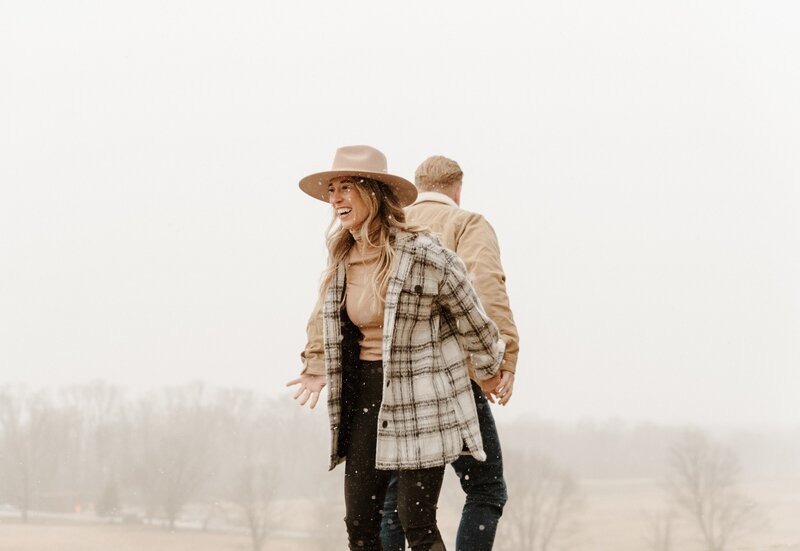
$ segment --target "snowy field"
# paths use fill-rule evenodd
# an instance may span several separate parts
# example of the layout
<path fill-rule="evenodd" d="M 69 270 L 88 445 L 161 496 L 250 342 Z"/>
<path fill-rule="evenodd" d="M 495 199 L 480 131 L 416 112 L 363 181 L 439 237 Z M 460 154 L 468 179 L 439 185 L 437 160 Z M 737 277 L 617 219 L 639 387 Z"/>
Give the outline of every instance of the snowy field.
<path fill-rule="evenodd" d="M 68 517 L 48 518 L 35 515 L 27 526 L 5 512 L 0 526 L 0 548 L 4 551 L 137 551 L 141 549 L 156 549 L 160 551 L 245 551 L 251 548 L 247 535 L 240 532 L 203 531 L 183 527 L 171 532 L 160 527 L 71 521 Z M 650 519 L 665 508 L 662 488 L 653 480 L 583 480 L 580 485 L 584 498 L 583 505 L 573 518 L 571 533 L 563 535 L 550 550 L 597 551 L 648 551 L 652 549 Z M 758 513 L 747 528 L 727 549 L 745 551 L 800 551 L 800 479 L 751 481 L 740 485 L 741 491 L 754 501 Z M 313 511 L 316 505 L 308 502 L 283 502 L 279 508 L 280 529 L 263 548 L 268 551 L 314 551 L 320 549 L 341 549 L 345 526 L 338 519 L 340 512 L 332 509 L 328 539 L 321 541 L 308 536 L 303 522 L 318 517 Z M 458 517 L 457 490 L 449 480 L 440 505 L 441 529 L 451 549 Z M 686 522 L 677 517 L 672 526 L 672 551 L 702 550 Z"/>

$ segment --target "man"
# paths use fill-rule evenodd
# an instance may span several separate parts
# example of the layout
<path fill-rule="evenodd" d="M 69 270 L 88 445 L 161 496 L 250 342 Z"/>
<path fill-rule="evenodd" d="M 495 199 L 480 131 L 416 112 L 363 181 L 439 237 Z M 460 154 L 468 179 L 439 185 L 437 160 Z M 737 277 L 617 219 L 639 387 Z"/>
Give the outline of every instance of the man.
<path fill-rule="evenodd" d="M 512 396 L 518 349 L 518 335 L 509 304 L 496 234 L 484 217 L 460 208 L 463 173 L 456 161 L 440 156 L 433 156 L 424 161 L 415 172 L 415 183 L 420 191 L 417 201 L 406 209 L 407 221 L 429 227 L 439 236 L 443 245 L 456 252 L 465 264 L 474 287 L 489 318 L 495 322 L 506 345 L 504 360 L 498 373 L 494 378 L 479 383 L 473 375 L 472 383 L 487 461 L 481 463 L 467 454 L 452 463 L 466 496 L 456 541 L 456 551 L 490 551 L 493 546 L 497 525 L 507 499 L 499 438 L 488 402 L 506 405 Z M 381 535 L 384 551 L 396 551 L 405 549 L 404 535 L 396 513 L 396 490 L 393 479 L 386 497 Z"/>

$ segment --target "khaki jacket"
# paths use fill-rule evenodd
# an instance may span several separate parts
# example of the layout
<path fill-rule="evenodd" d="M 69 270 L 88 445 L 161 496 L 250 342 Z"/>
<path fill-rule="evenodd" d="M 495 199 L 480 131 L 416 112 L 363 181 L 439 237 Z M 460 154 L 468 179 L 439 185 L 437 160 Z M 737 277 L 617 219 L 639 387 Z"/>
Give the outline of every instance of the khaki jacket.
<path fill-rule="evenodd" d="M 465 446 L 477 460 L 485 460 L 475 402 L 465 364 L 465 352 L 470 356 L 476 375 L 481 379 L 491 378 L 499 369 L 505 348 L 495 325 L 482 309 L 461 260 L 430 234 L 399 232 L 395 235 L 396 256 L 393 273 L 386 292 L 382 357 L 384 382 L 382 402 L 379 410 L 375 468 L 387 470 L 427 468 L 447 464 L 458 458 Z M 343 380 L 341 306 L 346 285 L 344 264 L 339 264 L 334 278 L 324 296 L 321 317 L 313 315 L 309 325 L 316 335 L 318 322 L 322 323 L 323 349 L 319 351 L 311 340 L 304 354 L 308 367 L 310 355 L 323 355 L 327 379 L 329 420 L 331 431 L 330 469 L 344 460 L 337 449 L 342 407 L 341 397 Z"/>
<path fill-rule="evenodd" d="M 506 347 L 501 370 L 515 372 L 519 348 L 519 339 L 506 290 L 506 279 L 501 262 L 499 244 L 493 228 L 482 215 L 463 210 L 449 196 L 436 192 L 421 192 L 414 204 L 406 208 L 407 222 L 429 227 L 439 238 L 444 246 L 454 251 L 465 264 L 471 281 L 489 318 L 497 325 Z"/>

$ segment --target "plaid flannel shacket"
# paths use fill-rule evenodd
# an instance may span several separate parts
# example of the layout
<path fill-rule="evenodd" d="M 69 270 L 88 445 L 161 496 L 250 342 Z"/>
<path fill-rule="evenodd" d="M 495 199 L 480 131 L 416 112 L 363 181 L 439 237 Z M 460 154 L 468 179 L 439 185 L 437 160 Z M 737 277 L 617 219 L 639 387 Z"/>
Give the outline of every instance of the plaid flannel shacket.
<path fill-rule="evenodd" d="M 485 460 L 470 379 L 465 364 L 465 354 L 469 354 L 477 377 L 485 380 L 496 373 L 502 360 L 505 347 L 494 324 L 486 315 L 469 281 L 462 261 L 430 234 L 397 232 L 395 236 L 395 271 L 390 279 L 386 294 L 382 358 L 384 378 L 382 403 L 379 411 L 376 456 L 376 468 L 384 470 L 421 469 L 447 464 L 457 459 L 465 447 L 478 460 Z M 345 459 L 338 454 L 337 445 L 341 415 L 342 369 L 342 333 L 341 308 L 345 284 L 345 266 L 340 264 L 324 298 L 323 313 L 324 356 L 328 389 L 328 407 L 331 431 L 330 470 Z"/>

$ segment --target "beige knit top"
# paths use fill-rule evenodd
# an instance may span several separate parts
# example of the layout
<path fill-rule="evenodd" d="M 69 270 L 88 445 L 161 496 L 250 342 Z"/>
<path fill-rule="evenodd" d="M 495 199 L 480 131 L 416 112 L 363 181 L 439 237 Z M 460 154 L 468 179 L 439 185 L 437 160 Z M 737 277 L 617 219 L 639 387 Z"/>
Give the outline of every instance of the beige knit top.
<path fill-rule="evenodd" d="M 350 319 L 359 329 L 364 337 L 360 342 L 361 348 L 359 358 L 365 361 L 382 360 L 382 343 L 384 304 L 374 292 L 373 287 L 374 272 L 380 253 L 379 249 L 375 247 L 363 248 L 357 243 L 350 251 L 346 261 L 346 310 Z"/>

